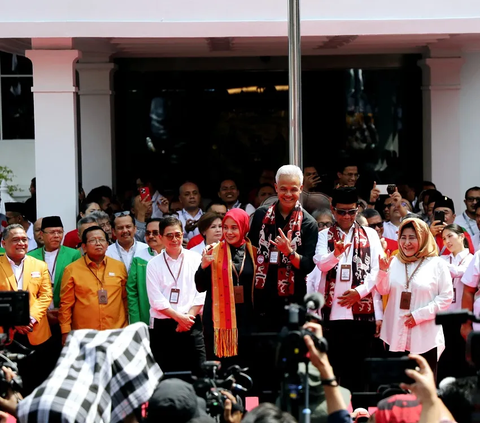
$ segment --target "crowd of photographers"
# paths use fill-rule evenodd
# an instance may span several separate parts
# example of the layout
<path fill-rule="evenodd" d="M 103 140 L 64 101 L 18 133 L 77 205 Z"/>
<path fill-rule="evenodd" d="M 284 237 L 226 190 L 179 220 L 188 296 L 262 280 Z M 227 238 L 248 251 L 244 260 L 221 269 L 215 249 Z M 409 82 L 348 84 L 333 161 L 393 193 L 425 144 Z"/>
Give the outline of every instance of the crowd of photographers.
<path fill-rule="evenodd" d="M 23 326 L 15 326 L 15 339 L 36 352 L 20 364 L 20 373 L 26 383 L 24 400 L 15 382 L 19 376 L 3 366 L 4 391 L 0 407 L 22 421 L 86 421 L 209 422 L 215 415 L 227 422 L 362 421 L 403 421 L 408 422 L 475 421 L 473 410 L 477 400 L 475 369 L 466 359 L 467 340 L 474 327 L 471 321 L 434 323 L 438 312 L 480 311 L 479 270 L 480 188 L 474 187 L 465 192 L 466 211 L 456 219 L 454 202 L 426 183 L 425 189 L 412 199 L 408 187 L 389 186 L 386 197 L 375 184 L 364 202 L 354 186 L 359 177 L 356 166 L 345 166 L 338 176 L 337 186 L 327 193 L 315 193 L 316 172 L 289 165 L 279 168 L 274 185 L 275 196 L 266 199 L 260 207 L 240 207 L 237 188 L 221 182 L 222 201 L 212 202 L 206 214 L 199 209 L 198 187 L 188 182 L 180 188 L 184 208 L 172 213 L 167 200 L 159 196 L 155 203 L 163 218 L 151 219 L 153 195 L 140 191 L 132 210 L 108 214 L 95 209 L 88 201 L 78 227 L 78 251 L 58 246 L 63 237 L 63 226 L 58 216 L 44 217 L 39 227 L 45 245 L 29 253 L 29 226 L 19 205 L 10 203 L 2 243 L 5 253 L 0 256 L 0 289 L 29 291 L 31 314 Z M 400 366 L 408 355 L 410 368 L 395 372 L 398 380 L 373 398 L 383 397 L 373 415 L 361 408 L 351 413 L 348 407 L 361 405 L 361 394 L 372 390 L 367 377 L 371 357 Z M 238 379 L 244 375 L 243 367 L 249 367 L 255 388 L 251 393 L 278 404 L 264 402 L 247 413 Z M 220 367 L 210 360 L 218 361 L 231 375 L 220 382 Z M 307 201 L 317 201 L 316 211 L 306 205 Z M 303 395 L 310 401 L 300 404 Z"/>

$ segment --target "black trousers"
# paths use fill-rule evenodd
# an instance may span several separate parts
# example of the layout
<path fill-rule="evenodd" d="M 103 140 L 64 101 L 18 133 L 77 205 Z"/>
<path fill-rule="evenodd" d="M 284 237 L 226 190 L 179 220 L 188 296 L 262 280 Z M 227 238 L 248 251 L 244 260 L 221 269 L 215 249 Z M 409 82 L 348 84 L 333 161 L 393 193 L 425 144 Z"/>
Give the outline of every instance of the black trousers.
<path fill-rule="evenodd" d="M 420 354 L 427 362 L 432 370 L 433 371 L 435 380 L 437 381 L 437 349 L 436 347 L 424 353 Z M 410 352 L 409 351 L 401 352 L 390 352 L 387 344 L 387 357 L 391 357 L 393 358 L 398 357 L 402 357 L 410 354 Z"/>
<path fill-rule="evenodd" d="M 352 392 L 365 392 L 367 387 L 367 379 L 365 376 L 365 359 L 371 356 L 372 344 L 375 332 L 375 322 L 371 322 L 348 320 L 336 320 L 328 322 L 325 327 L 325 331 L 324 335 L 329 344 L 328 357 L 340 385 L 348 389 Z"/>
<path fill-rule="evenodd" d="M 163 372 L 190 371 L 196 375 L 201 374 L 201 366 L 206 359 L 205 346 L 203 335 L 203 328 L 200 316 L 197 316 L 194 324 L 189 332 L 176 332 L 178 323 L 172 319 L 155 319 L 150 341 L 153 355 Z"/>
<path fill-rule="evenodd" d="M 476 373 L 474 367 L 470 366 L 466 360 L 466 343 L 460 333 L 461 324 L 454 324 L 444 324 L 443 327 L 446 348 L 442 354 L 438 363 L 438 382 L 449 376 L 459 378 L 468 376 L 472 376 Z"/>

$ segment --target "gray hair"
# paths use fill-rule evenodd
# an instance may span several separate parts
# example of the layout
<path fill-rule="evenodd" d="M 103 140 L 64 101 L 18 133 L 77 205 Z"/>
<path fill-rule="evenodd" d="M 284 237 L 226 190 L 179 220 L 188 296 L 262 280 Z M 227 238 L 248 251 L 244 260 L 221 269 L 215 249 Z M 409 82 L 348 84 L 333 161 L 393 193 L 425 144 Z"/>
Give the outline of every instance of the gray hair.
<path fill-rule="evenodd" d="M 106 212 L 102 211 L 96 211 L 89 214 L 97 220 L 97 222 L 100 220 L 110 220 L 110 217 Z M 91 222 L 86 222 L 89 223 L 93 223 Z"/>
<path fill-rule="evenodd" d="M 319 217 L 325 215 L 326 215 L 333 221 L 331 222 L 335 222 L 335 221 L 334 217 L 330 209 L 326 208 L 320 208 L 322 209 L 317 209 L 312 212 L 312 216 L 315 220 Z"/>
<path fill-rule="evenodd" d="M 19 224 L 12 224 L 8 226 L 7 226 L 3 232 L 2 237 L 3 240 L 6 240 L 10 234 L 11 231 L 15 229 L 21 229 L 25 232 L 26 232 L 23 226 Z"/>
<path fill-rule="evenodd" d="M 278 170 L 275 177 L 277 185 L 279 180 L 279 179 L 283 176 L 295 177 L 299 179 L 300 183 L 300 185 L 303 185 L 303 173 L 302 171 L 298 166 L 294 165 L 282 165 Z"/>
<path fill-rule="evenodd" d="M 84 217 L 79 220 L 77 224 L 77 230 L 81 230 L 80 229 L 83 224 L 92 223 L 96 223 L 98 224 L 97 218 L 91 215 L 94 213 L 91 213 L 91 214 Z"/>

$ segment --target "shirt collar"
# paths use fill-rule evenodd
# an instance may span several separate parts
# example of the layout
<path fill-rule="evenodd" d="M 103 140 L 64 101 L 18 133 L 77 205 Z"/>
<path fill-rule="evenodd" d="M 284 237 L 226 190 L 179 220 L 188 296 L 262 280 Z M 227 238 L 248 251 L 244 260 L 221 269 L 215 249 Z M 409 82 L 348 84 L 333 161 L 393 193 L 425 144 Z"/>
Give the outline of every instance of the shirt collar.
<path fill-rule="evenodd" d="M 10 258 L 6 253 L 5 255 L 7 258 L 10 264 L 17 267 L 23 265 L 23 264 L 25 260 L 26 254 L 24 257 L 21 261 L 19 265 L 18 266 L 16 265 L 14 261 L 10 259 Z"/>
<path fill-rule="evenodd" d="M 121 251 L 127 253 L 125 254 L 129 254 L 132 253 L 135 248 L 136 244 L 136 240 L 134 238 L 134 242 L 133 244 L 130 248 L 128 252 L 119 244 L 118 239 L 116 242 L 117 245 L 120 250 Z"/>
<path fill-rule="evenodd" d="M 164 252 L 164 254 L 167 260 L 173 262 L 177 262 L 180 258 L 184 256 L 184 249 L 183 246 L 180 254 L 177 259 L 174 259 L 171 257 L 169 255 L 166 251 L 167 250 L 163 250 Z"/>
<path fill-rule="evenodd" d="M 92 263 L 96 266 L 98 265 L 90 259 L 88 255 L 89 254 L 85 254 L 84 256 L 86 261 L 88 267 L 89 265 L 89 268 Z M 103 264 L 106 265 L 106 257 L 105 255 L 102 261 Z"/>

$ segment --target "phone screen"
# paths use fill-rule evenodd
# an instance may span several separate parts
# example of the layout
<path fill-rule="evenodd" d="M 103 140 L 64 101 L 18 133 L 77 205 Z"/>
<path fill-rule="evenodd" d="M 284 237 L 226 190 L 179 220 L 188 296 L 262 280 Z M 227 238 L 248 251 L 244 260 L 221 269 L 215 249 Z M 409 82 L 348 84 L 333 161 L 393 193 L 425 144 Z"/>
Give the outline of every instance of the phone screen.
<path fill-rule="evenodd" d="M 417 362 L 405 356 L 406 357 L 384 359 L 376 358 L 366 359 L 366 366 L 370 379 L 371 387 L 375 387 L 377 388 L 381 385 L 405 383 L 414 383 L 414 381 L 406 375 L 405 370 L 408 369 L 415 369 L 417 366 Z"/>
<path fill-rule="evenodd" d="M 445 212 L 441 211 L 436 211 L 434 214 L 434 219 L 435 221 L 439 221 L 441 223 L 436 223 L 439 225 L 445 222 Z"/>

